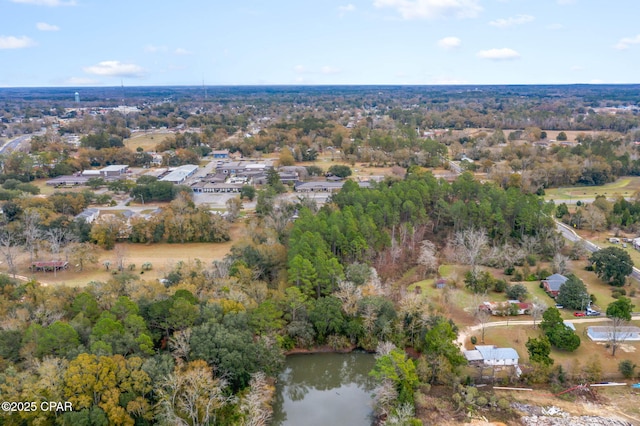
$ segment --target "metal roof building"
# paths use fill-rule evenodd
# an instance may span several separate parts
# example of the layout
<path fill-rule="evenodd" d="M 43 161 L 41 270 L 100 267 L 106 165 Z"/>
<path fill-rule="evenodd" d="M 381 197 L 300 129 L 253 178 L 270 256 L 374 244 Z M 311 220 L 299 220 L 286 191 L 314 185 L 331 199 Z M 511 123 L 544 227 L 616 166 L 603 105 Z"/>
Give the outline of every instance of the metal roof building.
<path fill-rule="evenodd" d="M 619 341 L 640 341 L 640 327 L 630 326 L 618 327 L 615 337 L 613 327 L 609 326 L 594 326 L 587 328 L 587 334 L 592 341 L 610 341 L 614 337 Z"/>
<path fill-rule="evenodd" d="M 188 178 L 192 176 L 198 169 L 198 165 L 184 165 L 179 167 L 178 167 L 172 171 L 167 175 L 160 179 L 160 181 L 166 181 L 171 182 L 175 184 L 179 184 L 184 182 Z"/>

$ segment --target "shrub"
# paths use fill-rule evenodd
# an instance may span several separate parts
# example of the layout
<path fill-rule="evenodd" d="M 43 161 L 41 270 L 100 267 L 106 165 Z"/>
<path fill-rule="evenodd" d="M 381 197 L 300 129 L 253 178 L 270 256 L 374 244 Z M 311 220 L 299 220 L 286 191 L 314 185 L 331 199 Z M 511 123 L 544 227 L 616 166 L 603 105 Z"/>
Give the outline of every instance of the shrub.
<path fill-rule="evenodd" d="M 503 410 L 507 410 L 510 408 L 510 404 L 508 400 L 504 398 L 500 398 L 497 403 L 499 409 Z"/>
<path fill-rule="evenodd" d="M 617 299 L 618 299 L 623 296 L 626 296 L 626 291 L 625 289 L 617 288 L 616 289 L 612 291 L 611 296 L 612 298 Z"/>
<path fill-rule="evenodd" d="M 494 284 L 494 286 L 493 290 L 498 293 L 502 293 L 503 292 L 507 289 L 507 285 L 506 281 L 502 280 L 496 280 Z"/>
<path fill-rule="evenodd" d="M 516 285 L 509 286 L 506 290 L 506 294 L 509 300 L 516 300 L 523 301 L 527 298 L 528 294 L 527 288 L 521 284 L 514 284 Z"/>
<path fill-rule="evenodd" d="M 515 267 L 513 266 L 508 266 L 510 267 L 506 267 L 503 272 L 504 272 L 505 275 L 509 276 L 513 275 L 514 271 L 515 271 Z"/>
<path fill-rule="evenodd" d="M 537 261 L 537 259 L 535 255 L 531 254 L 526 256 L 526 261 L 529 266 L 535 266 Z"/>
<path fill-rule="evenodd" d="M 634 371 L 636 366 L 632 361 L 628 360 L 622 360 L 618 365 L 618 369 L 623 376 L 623 377 L 628 379 L 629 378 L 633 377 Z"/>
<path fill-rule="evenodd" d="M 475 336 L 471 336 L 470 340 L 473 345 L 475 345 L 477 342 L 477 337 Z"/>

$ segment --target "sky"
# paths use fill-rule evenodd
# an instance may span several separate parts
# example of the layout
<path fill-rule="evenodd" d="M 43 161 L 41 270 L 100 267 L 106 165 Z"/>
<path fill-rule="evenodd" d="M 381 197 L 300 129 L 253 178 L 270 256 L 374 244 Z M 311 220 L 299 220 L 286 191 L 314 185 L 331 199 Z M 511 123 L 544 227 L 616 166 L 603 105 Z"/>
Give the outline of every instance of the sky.
<path fill-rule="evenodd" d="M 390 84 L 417 85 L 457 84 L 615 84 L 640 83 L 640 1 L 631 0 L 179 0 L 0 0 L 0 87 L 49 87 L 183 85 L 274 85 Z"/>

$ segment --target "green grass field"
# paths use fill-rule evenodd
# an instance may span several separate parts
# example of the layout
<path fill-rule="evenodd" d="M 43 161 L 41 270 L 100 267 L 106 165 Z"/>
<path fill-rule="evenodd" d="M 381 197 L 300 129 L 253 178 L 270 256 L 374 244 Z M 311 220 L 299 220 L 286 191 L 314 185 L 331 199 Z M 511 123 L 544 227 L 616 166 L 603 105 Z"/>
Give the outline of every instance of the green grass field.
<path fill-rule="evenodd" d="M 614 182 L 599 186 L 569 187 L 551 188 L 545 190 L 545 200 L 578 200 L 582 198 L 594 198 L 598 195 L 604 195 L 608 198 L 613 198 L 617 196 L 632 196 L 636 191 L 640 190 L 640 177 L 626 177 L 620 178 Z"/>

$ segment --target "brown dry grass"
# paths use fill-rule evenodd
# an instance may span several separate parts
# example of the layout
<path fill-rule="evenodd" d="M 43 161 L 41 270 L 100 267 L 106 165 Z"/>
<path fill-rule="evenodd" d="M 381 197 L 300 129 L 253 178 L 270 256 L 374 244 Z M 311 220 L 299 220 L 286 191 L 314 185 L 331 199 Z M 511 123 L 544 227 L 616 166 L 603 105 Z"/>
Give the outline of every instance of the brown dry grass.
<path fill-rule="evenodd" d="M 113 266 L 117 257 L 116 251 L 121 249 L 124 253 L 124 265 L 135 264 L 134 274 L 140 274 L 141 265 L 146 262 L 151 262 L 153 266 L 152 271 L 145 271 L 144 275 L 140 275 L 141 279 L 152 280 L 163 278 L 179 261 L 188 262 L 198 259 L 208 265 L 214 260 L 219 260 L 229 253 L 232 246 L 244 232 L 244 224 L 234 224 L 231 228 L 231 241 L 223 243 L 156 244 L 146 245 L 142 244 L 120 243 L 114 251 L 99 250 L 99 260 L 97 264 L 89 267 L 80 272 L 71 267 L 67 271 L 33 273 L 28 269 L 29 263 L 29 258 L 27 254 L 23 254 L 19 257 L 17 274 L 28 277 L 49 285 L 61 284 L 73 287 L 81 287 L 92 281 L 107 281 L 111 276 L 111 271 L 107 271 L 103 265 L 105 261 L 110 261 Z M 6 272 L 6 267 L 3 263 L 0 267 L 0 271 Z"/>
<path fill-rule="evenodd" d="M 154 132 L 152 133 L 136 133 L 132 138 L 126 139 L 124 141 L 125 146 L 130 149 L 134 151 L 140 146 L 145 152 L 150 151 L 155 151 L 156 145 L 174 135 L 172 133 L 160 132 Z"/>

